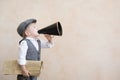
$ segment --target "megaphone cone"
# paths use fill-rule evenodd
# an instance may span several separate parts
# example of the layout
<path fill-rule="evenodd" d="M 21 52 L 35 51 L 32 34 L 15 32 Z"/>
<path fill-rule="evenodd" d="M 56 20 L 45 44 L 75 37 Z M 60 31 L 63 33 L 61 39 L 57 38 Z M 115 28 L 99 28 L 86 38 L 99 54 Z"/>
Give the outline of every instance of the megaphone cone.
<path fill-rule="evenodd" d="M 53 24 L 39 30 L 38 31 L 39 34 L 47 34 L 51 35 L 62 36 L 62 27 L 60 23 L 61 22 L 57 22 Z"/>

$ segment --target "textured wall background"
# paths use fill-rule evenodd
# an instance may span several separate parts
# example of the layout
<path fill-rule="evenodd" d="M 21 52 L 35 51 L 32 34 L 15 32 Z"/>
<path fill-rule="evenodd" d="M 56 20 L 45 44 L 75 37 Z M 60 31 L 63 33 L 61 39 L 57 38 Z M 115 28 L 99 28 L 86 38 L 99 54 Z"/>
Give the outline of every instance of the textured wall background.
<path fill-rule="evenodd" d="M 41 28 L 53 23 L 57 21 L 60 21 L 63 27 L 64 33 L 62 37 L 55 37 L 54 40 L 55 44 L 54 48 L 50 49 L 43 49 L 42 52 L 42 58 L 44 61 L 44 69 L 40 77 L 38 77 L 38 80 L 93 80 L 120 80 L 120 4 L 120 0 L 0 0 L 0 55 L 0 79 L 3 80 L 16 80 L 16 76 L 12 75 L 3 75 L 2 72 L 2 64 L 4 60 L 6 60 L 17 59 L 18 51 L 18 42 L 21 38 L 17 35 L 16 29 L 19 23 L 29 18 L 36 18 L 38 21 L 37 25 L 38 23 L 39 28 Z"/>

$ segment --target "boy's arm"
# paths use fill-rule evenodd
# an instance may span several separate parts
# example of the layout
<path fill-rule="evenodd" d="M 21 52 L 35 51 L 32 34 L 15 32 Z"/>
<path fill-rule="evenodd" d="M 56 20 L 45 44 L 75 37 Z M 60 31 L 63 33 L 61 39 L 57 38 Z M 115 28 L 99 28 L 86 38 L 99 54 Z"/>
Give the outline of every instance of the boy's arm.
<path fill-rule="evenodd" d="M 28 77 L 30 74 L 28 70 L 27 71 L 25 64 L 26 66 L 26 55 L 28 47 L 26 41 L 25 40 L 21 41 L 21 42 L 19 46 L 19 50 L 18 63 L 19 64 L 22 71 L 22 73 L 23 75 Z"/>

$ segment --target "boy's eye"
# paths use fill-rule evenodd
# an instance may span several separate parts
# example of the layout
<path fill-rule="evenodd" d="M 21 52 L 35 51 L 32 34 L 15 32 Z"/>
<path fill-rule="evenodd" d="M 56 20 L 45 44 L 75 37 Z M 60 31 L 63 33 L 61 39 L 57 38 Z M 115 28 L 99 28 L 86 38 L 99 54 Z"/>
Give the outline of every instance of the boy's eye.
<path fill-rule="evenodd" d="M 37 27 L 35 26 L 32 28 L 37 29 Z"/>

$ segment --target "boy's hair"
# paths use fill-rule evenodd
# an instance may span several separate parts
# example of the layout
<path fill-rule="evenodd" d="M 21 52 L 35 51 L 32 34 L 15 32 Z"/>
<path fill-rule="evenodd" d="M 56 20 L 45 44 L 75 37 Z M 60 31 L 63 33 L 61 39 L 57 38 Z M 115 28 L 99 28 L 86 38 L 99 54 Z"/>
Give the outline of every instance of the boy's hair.
<path fill-rule="evenodd" d="M 23 23 L 20 23 L 17 29 L 18 34 L 22 37 L 25 38 L 26 37 L 25 32 L 26 28 L 32 23 L 36 23 L 38 21 L 35 19 L 26 19 L 28 20 L 21 22 Z"/>

